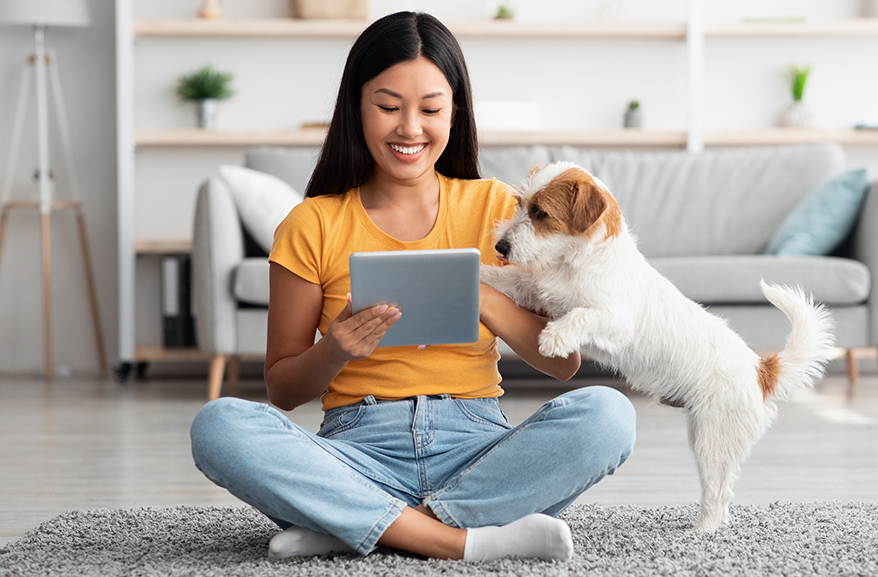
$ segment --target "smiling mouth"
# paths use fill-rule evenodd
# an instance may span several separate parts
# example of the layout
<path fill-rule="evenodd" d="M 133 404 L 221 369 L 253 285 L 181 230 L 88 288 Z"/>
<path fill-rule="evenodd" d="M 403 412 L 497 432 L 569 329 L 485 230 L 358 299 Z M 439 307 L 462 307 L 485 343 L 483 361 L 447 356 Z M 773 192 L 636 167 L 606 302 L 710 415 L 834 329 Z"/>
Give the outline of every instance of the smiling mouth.
<path fill-rule="evenodd" d="M 390 148 L 395 151 L 401 154 L 407 155 L 411 155 L 416 154 L 421 151 L 426 147 L 426 144 L 422 144 L 410 147 L 405 147 L 393 144 L 389 144 Z"/>

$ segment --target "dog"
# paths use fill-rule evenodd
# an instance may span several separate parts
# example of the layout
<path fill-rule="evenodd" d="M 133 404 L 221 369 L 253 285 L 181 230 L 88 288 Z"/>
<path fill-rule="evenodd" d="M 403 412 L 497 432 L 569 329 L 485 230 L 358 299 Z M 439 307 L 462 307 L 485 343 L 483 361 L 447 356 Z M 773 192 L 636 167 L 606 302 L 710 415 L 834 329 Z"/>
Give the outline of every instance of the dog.
<path fill-rule="evenodd" d="M 550 319 L 539 337 L 539 352 L 546 357 L 565 357 L 576 350 L 621 374 L 632 388 L 667 404 L 687 410 L 688 442 L 695 459 L 701 487 L 701 507 L 695 530 L 709 533 L 728 521 L 733 482 L 750 450 L 772 423 L 778 411 L 774 402 L 822 377 L 833 352 L 833 323 L 828 311 L 798 289 L 760 283 L 764 296 L 787 316 L 792 326 L 783 351 L 761 359 L 726 322 L 690 300 L 645 260 L 611 191 L 588 171 L 572 163 L 560 162 L 533 169 L 515 195 L 520 205 L 511 219 L 498 224 L 494 237 L 500 260 L 510 263 L 504 266 L 481 265 L 481 281 L 507 295 L 520 306 L 542 314 Z"/>

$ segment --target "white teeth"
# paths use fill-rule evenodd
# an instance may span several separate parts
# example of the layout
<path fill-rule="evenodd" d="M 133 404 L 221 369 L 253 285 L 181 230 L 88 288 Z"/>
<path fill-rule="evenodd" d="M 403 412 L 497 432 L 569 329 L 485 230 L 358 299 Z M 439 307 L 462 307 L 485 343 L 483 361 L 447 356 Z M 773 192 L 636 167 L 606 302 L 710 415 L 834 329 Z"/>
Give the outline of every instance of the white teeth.
<path fill-rule="evenodd" d="M 417 153 L 424 149 L 426 145 L 422 144 L 414 147 L 403 147 L 393 144 L 388 145 L 395 151 L 403 154 L 410 155 Z"/>

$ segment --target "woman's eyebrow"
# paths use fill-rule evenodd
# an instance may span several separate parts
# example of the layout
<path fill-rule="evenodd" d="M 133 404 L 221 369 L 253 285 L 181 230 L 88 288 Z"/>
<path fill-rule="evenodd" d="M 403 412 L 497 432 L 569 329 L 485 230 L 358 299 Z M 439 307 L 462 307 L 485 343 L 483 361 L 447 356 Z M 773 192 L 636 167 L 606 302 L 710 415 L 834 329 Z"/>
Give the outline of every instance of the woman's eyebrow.
<path fill-rule="evenodd" d="M 393 91 L 389 89 L 383 88 L 378 89 L 374 93 L 383 93 L 398 99 L 402 99 L 404 97 L 402 95 Z M 447 97 L 443 91 L 437 91 L 426 94 L 421 98 L 424 100 L 439 97 Z"/>

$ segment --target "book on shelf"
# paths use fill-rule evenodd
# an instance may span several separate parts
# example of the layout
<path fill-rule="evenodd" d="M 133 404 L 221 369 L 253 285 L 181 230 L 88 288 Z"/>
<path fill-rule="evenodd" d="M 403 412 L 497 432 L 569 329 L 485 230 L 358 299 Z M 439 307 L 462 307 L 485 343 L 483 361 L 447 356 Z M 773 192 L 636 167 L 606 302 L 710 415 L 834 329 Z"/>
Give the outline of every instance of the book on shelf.
<path fill-rule="evenodd" d="M 188 254 L 175 254 L 173 255 L 164 255 L 161 260 L 162 290 L 161 294 L 163 330 L 163 345 L 167 348 L 179 348 L 192 347 L 196 346 L 195 337 L 194 320 L 191 303 L 191 260 Z"/>

